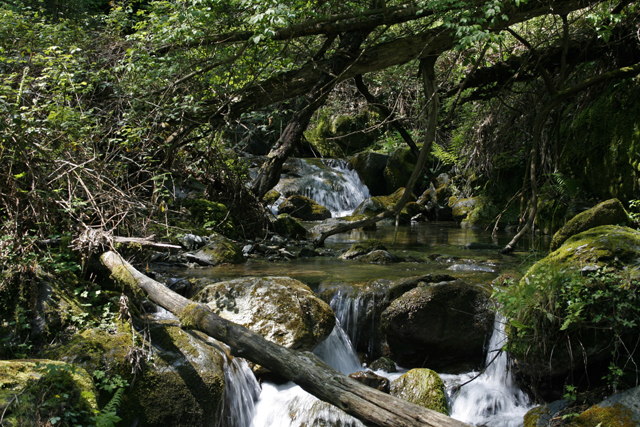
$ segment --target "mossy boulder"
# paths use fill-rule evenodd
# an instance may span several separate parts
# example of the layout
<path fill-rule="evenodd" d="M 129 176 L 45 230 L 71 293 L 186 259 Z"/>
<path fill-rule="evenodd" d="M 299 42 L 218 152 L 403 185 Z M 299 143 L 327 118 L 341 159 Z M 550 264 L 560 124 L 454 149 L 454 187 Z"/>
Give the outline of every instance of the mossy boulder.
<path fill-rule="evenodd" d="M 276 232 L 286 237 L 297 239 L 301 239 L 306 237 L 307 231 L 305 227 L 298 221 L 294 218 L 288 214 L 279 214 L 275 221 L 275 226 Z"/>
<path fill-rule="evenodd" d="M 154 363 L 145 363 L 143 353 L 141 362 L 144 369 L 133 377 L 132 368 L 125 356 L 130 352 L 132 343 L 142 343 L 144 339 L 136 333 L 135 342 L 128 324 L 121 324 L 111 332 L 98 328 L 88 329 L 77 335 L 68 343 L 50 351 L 46 354 L 82 367 L 88 371 L 103 370 L 121 376 L 134 386 L 125 391 L 119 413 L 123 420 L 120 425 L 141 427 L 180 426 L 211 426 L 219 421 L 225 382 L 223 370 L 225 353 L 224 346 L 201 332 L 181 330 L 176 324 L 150 323 L 148 327 L 150 338 L 149 356 Z"/>
<path fill-rule="evenodd" d="M 329 157 L 342 158 L 346 155 L 350 155 L 363 149 L 374 143 L 381 132 L 373 126 L 380 120 L 379 113 L 368 109 L 364 109 L 358 114 L 353 114 L 332 116 L 325 111 L 321 114 L 316 124 L 304 133 L 306 139 L 315 151 L 323 157 Z"/>
<path fill-rule="evenodd" d="M 182 329 L 174 324 L 155 324 L 149 327 L 153 357 L 153 365 L 148 364 L 142 373 L 138 375 L 132 389 L 125 394 L 125 399 L 121 407 L 122 418 L 127 420 L 123 425 L 157 427 L 170 425 L 178 427 L 216 425 L 221 417 L 225 385 L 224 367 L 226 355 L 225 346 L 201 332 Z"/>
<path fill-rule="evenodd" d="M 22 360 L 0 361 L 0 410 L 3 426 L 12 427 L 37 427 L 56 419 L 67 425 L 71 425 L 74 416 L 73 424 L 95 425 L 95 418 L 98 408 L 95 388 L 91 376 L 82 368 L 63 362 L 62 361 L 44 360 Z"/>
<path fill-rule="evenodd" d="M 593 228 L 568 238 L 561 247 L 536 263 L 517 284 L 504 290 L 503 304 L 511 324 L 507 329 L 510 351 L 518 360 L 517 369 L 523 374 L 534 379 L 546 379 L 553 387 L 553 381 L 558 381 L 558 387 L 567 375 L 597 372 L 597 368 L 613 363 L 612 352 L 616 342 L 622 348 L 635 345 L 639 331 L 638 325 L 617 320 L 634 311 L 624 308 L 622 301 L 629 300 L 629 293 L 640 276 L 638 265 L 640 258 L 640 232 L 626 227 L 607 225 Z M 598 381 L 602 375 L 595 374 Z"/>
<path fill-rule="evenodd" d="M 403 196 L 405 188 L 401 187 L 388 196 L 378 196 L 365 199 L 353 212 L 353 215 L 362 215 L 368 217 L 373 217 L 393 207 Z M 414 206 L 413 208 L 405 206 L 400 213 L 400 221 L 404 223 L 410 223 L 413 211 L 414 212 L 422 209 Z M 415 201 L 414 195 L 412 195 L 409 200 L 411 201 Z"/>
<path fill-rule="evenodd" d="M 568 425 L 572 427 L 628 427 L 640 425 L 640 387 L 636 387 L 621 393 L 614 394 L 607 399 L 591 407 L 572 420 Z"/>
<path fill-rule="evenodd" d="M 493 331 L 494 314 L 488 292 L 483 288 L 458 281 L 433 284 L 422 283 L 395 299 L 384 311 L 381 316 L 380 330 L 385 334 L 391 357 L 399 364 L 406 367 L 418 367 L 427 366 L 433 369 L 446 370 L 454 370 L 460 367 L 479 367 L 484 359 L 484 344 Z"/>
<path fill-rule="evenodd" d="M 404 261 L 405 259 L 397 256 L 385 250 L 375 250 L 356 258 L 358 261 L 367 263 L 372 264 L 388 264 L 400 262 Z"/>
<path fill-rule="evenodd" d="M 365 241 L 353 244 L 345 253 L 340 256 L 341 259 L 353 259 L 377 250 L 386 250 L 386 247 L 382 243 L 382 242 L 376 239 L 367 239 Z"/>
<path fill-rule="evenodd" d="M 361 152 L 349 159 L 348 165 L 357 172 L 363 183 L 368 187 L 369 191 L 372 196 L 381 196 L 387 194 L 386 183 L 384 177 L 384 171 L 386 167 L 388 159 L 387 155 L 371 152 Z"/>
<path fill-rule="evenodd" d="M 454 203 L 450 203 L 451 208 L 453 217 L 456 222 L 461 222 L 467 219 L 468 215 L 473 211 L 475 207 L 478 203 L 478 199 L 471 197 L 472 198 L 455 199 Z"/>
<path fill-rule="evenodd" d="M 278 208 L 278 212 L 281 214 L 285 213 L 302 220 L 307 221 L 323 220 L 326 219 L 331 218 L 331 212 L 325 207 L 317 203 L 308 197 L 300 195 L 292 195 L 285 200 Z"/>
<path fill-rule="evenodd" d="M 629 216 L 622 204 L 618 199 L 611 199 L 601 203 L 590 209 L 577 215 L 573 218 L 554 235 L 550 248 L 551 252 L 557 250 L 569 237 L 595 227 L 605 225 L 626 225 L 631 223 Z"/>
<path fill-rule="evenodd" d="M 209 243 L 196 252 L 191 254 L 186 254 L 187 260 L 206 266 L 213 266 L 223 264 L 235 264 L 244 263 L 246 260 L 241 249 L 235 243 L 223 236 L 218 234 L 209 235 Z"/>
<path fill-rule="evenodd" d="M 402 375 L 391 383 L 390 392 L 391 395 L 435 411 L 448 415 L 448 411 L 444 386 L 443 382 L 437 373 L 429 369 L 412 369 Z"/>
<path fill-rule="evenodd" d="M 335 322 L 335 317 L 329 305 L 317 297 L 310 288 L 301 282 L 287 277 L 265 277 L 263 278 L 242 278 L 218 283 L 205 287 L 194 299 L 207 304 L 216 313 L 224 318 L 253 330 L 269 340 L 283 346 L 299 350 L 311 350 L 332 332 Z"/>
<path fill-rule="evenodd" d="M 391 194 L 398 189 L 406 185 L 415 167 L 417 159 L 409 147 L 400 147 L 393 151 L 389 157 L 383 174 L 385 179 L 387 194 Z"/>
<path fill-rule="evenodd" d="M 270 190 L 263 196 L 263 200 L 267 205 L 271 205 L 277 201 L 280 197 L 281 193 L 275 190 Z"/>

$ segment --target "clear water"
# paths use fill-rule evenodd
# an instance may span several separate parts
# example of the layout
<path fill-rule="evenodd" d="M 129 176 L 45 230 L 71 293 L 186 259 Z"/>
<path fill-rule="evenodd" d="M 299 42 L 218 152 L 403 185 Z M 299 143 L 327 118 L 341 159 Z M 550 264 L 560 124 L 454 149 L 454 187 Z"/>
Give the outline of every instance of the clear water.
<path fill-rule="evenodd" d="M 516 269 L 524 262 L 532 262 L 536 256 L 533 250 L 548 248 L 550 238 L 525 238 L 514 255 L 503 256 L 496 250 L 470 250 L 465 248 L 466 243 L 475 242 L 505 246 L 513 236 L 501 231 L 494 235 L 488 230 L 461 228 L 454 223 L 430 222 L 394 227 L 388 224 L 379 224 L 376 231 L 357 230 L 332 236 L 326 240 L 326 246 L 337 253 L 362 240 L 374 238 L 382 241 L 392 253 L 404 257 L 412 257 L 411 261 L 387 265 L 374 265 L 342 260 L 334 256 L 298 259 L 274 263 L 263 259 L 249 259 L 245 264 L 189 270 L 189 277 L 205 276 L 226 279 L 248 276 L 288 276 L 302 281 L 317 290 L 344 284 L 361 284 L 374 280 L 391 280 L 431 273 L 447 273 L 472 283 L 487 284 L 502 271 Z M 265 383 L 260 388 L 246 362 L 234 358 L 224 370 L 227 379 L 226 404 L 224 412 L 225 427 L 286 427 L 334 425 L 359 427 L 363 424 L 330 405 L 320 401 L 292 383 L 281 385 Z M 488 367 L 481 375 L 471 372 L 460 375 L 441 375 L 447 386 L 449 402 L 453 417 L 471 424 L 495 427 L 516 427 L 522 425 L 522 418 L 531 405 L 527 397 L 518 387 L 510 373 L 507 355 L 495 353 L 504 343 L 504 327 L 498 318 L 487 356 Z M 347 215 L 368 196 L 368 191 L 353 172 L 347 170 L 343 162 L 304 161 L 295 158 L 290 165 L 297 176 L 283 179 L 276 189 L 284 194 L 303 194 L 330 208 L 334 217 Z M 336 327 L 328 339 L 317 347 L 314 353 L 336 369 L 348 374 L 362 369 L 351 344 L 359 339 L 358 319 L 366 309 L 366 302 L 356 294 L 352 295 L 347 291 L 339 291 L 331 303 L 338 320 Z M 391 379 L 397 378 L 401 373 L 384 375 Z M 176 275 L 184 275 L 184 270 L 175 270 Z M 272 207 L 276 212 L 279 201 Z"/>

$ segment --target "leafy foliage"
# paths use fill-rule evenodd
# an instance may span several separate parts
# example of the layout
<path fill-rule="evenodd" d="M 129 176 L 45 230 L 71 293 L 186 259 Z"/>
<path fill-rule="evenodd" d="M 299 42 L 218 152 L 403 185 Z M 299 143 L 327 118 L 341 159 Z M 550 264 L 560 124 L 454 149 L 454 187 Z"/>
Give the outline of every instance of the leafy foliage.
<path fill-rule="evenodd" d="M 551 357 L 558 344 L 566 341 L 570 343 L 579 341 L 580 333 L 589 330 L 604 334 L 600 339 L 604 343 L 610 340 L 608 348 L 611 353 L 609 374 L 605 378 L 614 391 L 628 374 L 632 382 L 637 372 L 634 360 L 638 357 L 633 343 L 640 331 L 640 281 L 632 271 L 604 268 L 585 277 L 578 272 L 545 270 L 538 269 L 535 276 L 528 275 L 518 284 L 496 292 L 495 296 L 501 305 L 501 309 L 511 324 L 508 347 L 517 355 L 526 359 L 544 360 Z"/>

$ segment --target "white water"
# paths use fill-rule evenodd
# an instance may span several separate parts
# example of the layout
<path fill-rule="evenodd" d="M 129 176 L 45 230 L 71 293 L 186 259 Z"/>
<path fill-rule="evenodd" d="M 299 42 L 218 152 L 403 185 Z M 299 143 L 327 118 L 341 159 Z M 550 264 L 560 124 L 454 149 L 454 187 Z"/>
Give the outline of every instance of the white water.
<path fill-rule="evenodd" d="M 255 403 L 261 394 L 261 388 L 247 362 L 244 359 L 234 358 L 232 360 L 226 359 L 224 368 L 225 380 L 225 387 L 224 406 L 222 420 L 222 427 L 250 427 L 255 411 Z"/>
<path fill-rule="evenodd" d="M 441 378 L 445 381 L 449 398 L 451 416 L 461 421 L 476 425 L 485 425 L 495 427 L 517 427 L 523 425 L 523 418 L 527 411 L 533 407 L 528 397 L 517 385 L 510 370 L 511 365 L 506 353 L 500 351 L 506 341 L 506 335 L 504 331 L 504 319 L 497 315 L 486 359 L 487 366 L 482 374 L 472 381 L 459 388 L 460 385 L 466 383 L 478 375 L 474 372 L 458 375 L 441 374 Z"/>
<path fill-rule="evenodd" d="M 232 364 L 225 370 L 227 402 L 224 413 L 225 427 L 304 427 L 335 425 L 347 427 L 363 427 L 362 423 L 329 404 L 320 401 L 291 382 L 281 385 L 264 383 L 260 394 L 259 386 L 245 361 L 234 359 Z M 510 370 L 510 363 L 505 353 L 499 353 L 506 339 L 503 319 L 497 316 L 486 360 L 487 366 L 482 374 L 471 372 L 459 375 L 440 374 L 446 385 L 451 417 L 473 425 L 484 425 L 492 427 L 522 427 L 524 415 L 532 406 L 527 396 L 516 384 Z M 337 319 L 336 326 L 330 336 L 314 350 L 314 354 L 331 366 L 345 374 L 356 372 L 362 369 L 348 336 Z M 349 304 L 342 300 L 339 306 L 345 308 L 342 319 L 348 314 L 356 325 L 359 303 L 346 295 L 339 298 L 352 300 Z M 375 372 L 392 380 L 398 377 L 401 373 L 390 374 Z"/>
<path fill-rule="evenodd" d="M 293 179 L 284 179 L 274 188 L 283 195 L 273 206 L 274 210 L 287 197 L 294 194 L 300 194 L 310 198 L 321 205 L 325 206 L 331 213 L 334 218 L 350 215 L 359 204 L 370 196 L 369 190 L 360 179 L 356 171 L 348 169 L 347 164 L 344 160 L 323 161 L 323 168 L 306 163 L 303 159 L 296 159 L 305 166 L 298 169 L 303 176 Z"/>
<path fill-rule="evenodd" d="M 257 404 L 251 427 L 310 427 L 316 425 L 338 425 L 346 427 L 363 427 L 362 423 L 331 405 L 317 399 L 292 382 L 280 385 L 265 382 L 262 386 L 262 393 Z M 327 339 L 314 350 L 314 354 L 321 358 L 329 365 L 345 374 L 360 371 L 362 368 L 347 336 L 338 321 L 334 329 Z"/>

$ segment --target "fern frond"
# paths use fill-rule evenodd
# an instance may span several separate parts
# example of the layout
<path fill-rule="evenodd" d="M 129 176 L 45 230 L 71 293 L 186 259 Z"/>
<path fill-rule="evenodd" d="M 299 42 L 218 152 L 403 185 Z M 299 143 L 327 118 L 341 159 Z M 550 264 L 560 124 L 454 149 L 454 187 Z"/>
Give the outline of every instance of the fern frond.
<path fill-rule="evenodd" d="M 116 423 L 122 419 L 116 415 L 118 407 L 121 405 L 122 399 L 124 395 L 125 388 L 120 388 L 116 390 L 113 396 L 109 402 L 98 414 L 96 418 L 96 423 L 97 427 L 114 427 Z"/>

